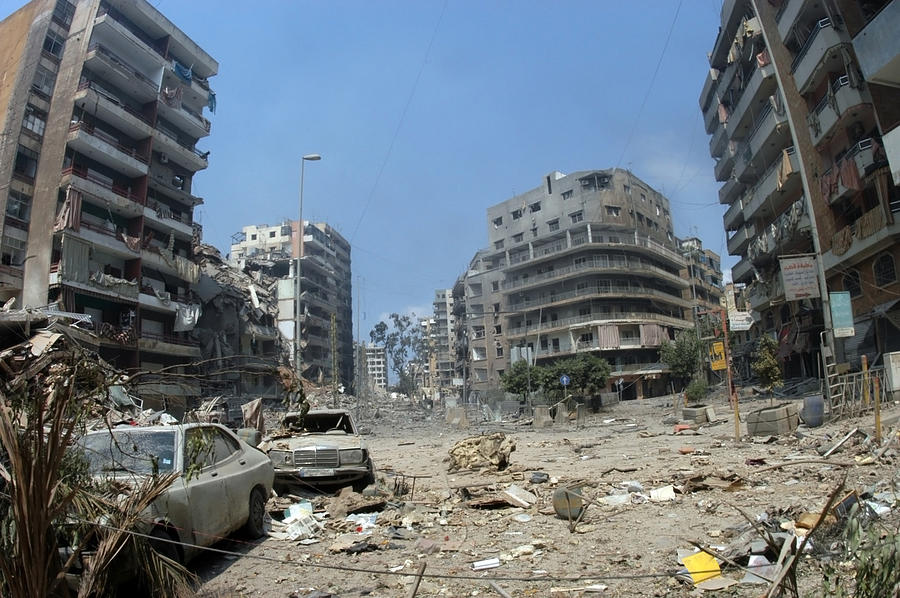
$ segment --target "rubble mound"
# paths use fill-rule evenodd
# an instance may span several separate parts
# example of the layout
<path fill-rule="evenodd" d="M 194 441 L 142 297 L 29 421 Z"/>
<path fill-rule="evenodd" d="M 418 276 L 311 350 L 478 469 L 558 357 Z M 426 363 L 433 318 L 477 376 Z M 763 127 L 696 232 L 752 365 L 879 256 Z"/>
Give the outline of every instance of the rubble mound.
<path fill-rule="evenodd" d="M 450 461 L 450 472 L 465 469 L 493 468 L 499 471 L 504 470 L 509 465 L 510 455 L 516 448 L 515 440 L 501 432 L 497 432 L 493 434 L 471 437 L 458 441 L 449 451 Z"/>

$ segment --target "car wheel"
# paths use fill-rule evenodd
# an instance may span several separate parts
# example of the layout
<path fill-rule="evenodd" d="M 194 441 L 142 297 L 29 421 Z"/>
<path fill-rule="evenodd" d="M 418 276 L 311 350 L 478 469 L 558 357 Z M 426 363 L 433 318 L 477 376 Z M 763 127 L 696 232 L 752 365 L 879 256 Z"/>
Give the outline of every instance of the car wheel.
<path fill-rule="evenodd" d="M 266 510 L 265 511 L 266 498 L 262 489 L 256 487 L 251 492 L 249 500 L 249 506 L 248 517 L 243 529 L 244 534 L 250 538 L 255 539 L 262 537 L 265 533 L 265 529 L 264 525 Z"/>
<path fill-rule="evenodd" d="M 178 545 L 172 542 L 174 539 L 170 533 L 161 527 L 156 527 L 151 531 L 149 540 L 151 548 L 160 555 L 169 559 L 177 563 L 181 563 L 181 554 Z"/>

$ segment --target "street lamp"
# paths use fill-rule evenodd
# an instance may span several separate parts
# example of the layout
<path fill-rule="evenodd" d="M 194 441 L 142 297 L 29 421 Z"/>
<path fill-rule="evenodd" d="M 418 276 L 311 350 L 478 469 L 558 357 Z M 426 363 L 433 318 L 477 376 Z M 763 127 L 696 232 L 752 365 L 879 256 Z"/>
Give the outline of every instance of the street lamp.
<path fill-rule="evenodd" d="M 295 361 L 296 373 L 299 381 L 302 387 L 302 353 L 300 337 L 301 335 L 301 303 L 300 299 L 301 295 L 301 259 L 303 252 L 303 202 L 304 168 L 306 161 L 316 161 L 321 160 L 321 155 L 317 154 L 308 154 L 301 157 L 299 198 L 298 241 L 298 252 L 295 271 L 296 280 L 295 285 L 295 330 L 294 339 Z"/>

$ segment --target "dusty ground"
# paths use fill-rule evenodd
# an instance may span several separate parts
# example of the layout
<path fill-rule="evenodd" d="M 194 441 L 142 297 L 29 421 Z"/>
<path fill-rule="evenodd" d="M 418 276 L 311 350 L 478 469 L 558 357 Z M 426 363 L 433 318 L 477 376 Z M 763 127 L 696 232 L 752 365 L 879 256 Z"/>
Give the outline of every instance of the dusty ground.
<path fill-rule="evenodd" d="M 899 482 L 897 450 L 892 450 L 872 465 L 857 465 L 853 457 L 873 453 L 860 435 L 829 458 L 829 463 L 800 463 L 760 472 L 765 466 L 795 459 L 821 459 L 816 447 L 829 447 L 855 427 L 872 432 L 874 417 L 838 421 L 769 442 L 733 439 L 733 420 L 723 399 L 713 402 L 721 422 L 700 428 L 696 435 L 673 434 L 674 425 L 663 421 L 673 415 L 673 408 L 663 399 L 619 404 L 603 413 L 590 414 L 583 428 L 572 423 L 541 430 L 513 423 L 487 423 L 456 431 L 437 413 L 429 417 L 414 409 L 395 414 L 396 421 L 376 420 L 368 440 L 386 490 L 394 487 L 394 473 L 432 477 L 417 479 L 414 495 L 394 499 L 378 514 L 372 535 L 356 537 L 372 550 L 355 554 L 330 552 L 336 538 L 349 530 L 347 524 L 329 521 L 316 544 L 304 545 L 269 537 L 253 545 L 231 540 L 216 547 L 241 553 L 240 557 L 214 555 L 202 558 L 193 565 L 203 580 L 202 594 L 210 596 L 407 596 L 415 574 L 422 563 L 427 565 L 417 596 L 502 596 L 488 584 L 493 581 L 511 596 L 580 596 L 585 585 L 603 584 L 603 596 L 687 596 L 699 591 L 672 576 L 678 569 L 676 550 L 690 548 L 689 540 L 725 547 L 735 539 L 731 528 L 745 522 L 737 507 L 754 517 L 764 514 L 779 521 L 822 508 L 846 472 L 848 489 L 880 492 Z M 584 495 L 596 501 L 622 489 L 623 482 L 639 482 L 644 492 L 670 484 L 680 485 L 695 475 L 729 477 L 721 487 L 740 477 L 737 489 L 696 487 L 668 502 L 630 502 L 619 506 L 591 505 L 572 534 L 567 523 L 555 516 L 550 499 L 555 486 L 582 484 Z M 447 453 L 455 442 L 465 437 L 499 430 L 516 439 L 508 470 L 448 473 Z M 470 508 L 458 487 L 468 484 L 473 498 L 504 490 L 511 482 L 538 495 L 538 502 L 529 508 L 508 507 L 491 510 Z M 799 570 L 802 595 L 820 594 L 821 571 L 814 557 L 803 560 Z M 764 586 L 736 585 L 717 595 L 759 597 Z M 472 562 L 497 557 L 501 566 L 478 572 L 472 570 Z M 894 403 L 883 410 L 883 420 L 896 427 L 900 407 Z M 547 472 L 552 479 L 543 484 L 531 484 L 531 471 Z M 767 405 L 766 400 L 741 402 L 742 414 Z M 744 573 L 731 567 L 724 573 L 739 580 Z M 748 459 L 763 459 L 766 464 L 748 464 Z M 390 537 L 390 524 L 402 529 Z M 621 473 L 611 468 L 637 469 Z"/>

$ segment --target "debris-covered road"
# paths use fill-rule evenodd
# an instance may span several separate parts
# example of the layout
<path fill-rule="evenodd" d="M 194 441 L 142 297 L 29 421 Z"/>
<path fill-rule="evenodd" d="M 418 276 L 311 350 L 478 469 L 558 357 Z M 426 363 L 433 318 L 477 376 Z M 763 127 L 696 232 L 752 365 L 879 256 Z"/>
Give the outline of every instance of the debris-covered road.
<path fill-rule="evenodd" d="M 417 572 L 426 566 L 415 596 L 636 596 L 686 596 L 698 592 L 678 558 L 693 552 L 692 541 L 711 548 L 722 558 L 722 573 L 706 584 L 726 586 L 739 581 L 720 594 L 734 596 L 760 596 L 769 584 L 750 584 L 746 572 L 725 560 L 745 566 L 751 560 L 761 577 L 776 576 L 777 569 L 764 564 L 792 558 L 791 550 L 775 551 L 759 539 L 761 530 L 801 539 L 833 494 L 847 506 L 857 497 L 845 499 L 850 490 L 897 529 L 896 495 L 891 494 L 898 481 L 896 429 L 900 406 L 890 404 L 882 413 L 886 431 L 893 430 L 894 446 L 874 459 L 873 418 L 846 419 L 781 437 L 760 437 L 735 444 L 732 419 L 723 400 L 715 404 L 718 422 L 677 433 L 671 405 L 660 399 L 618 404 L 603 413 L 589 414 L 582 428 L 571 422 L 540 430 L 513 421 L 452 428 L 438 412 L 429 417 L 414 409 L 376 420 L 368 440 L 379 471 L 380 496 L 362 496 L 346 490 L 343 496 L 310 499 L 320 525 L 311 527 L 312 538 L 289 540 L 285 524 L 275 520 L 270 537 L 253 544 L 232 540 L 216 546 L 242 556 L 207 555 L 193 566 L 204 579 L 203 596 L 412 596 Z M 449 450 L 464 437 L 502 432 L 515 446 L 506 469 L 450 470 Z M 795 572 L 801 595 L 820 594 L 823 556 L 841 532 L 842 522 L 828 517 L 811 538 Z M 589 506 L 574 524 L 557 517 L 553 504 L 554 489 L 579 488 Z M 766 405 L 767 401 L 742 401 L 742 414 Z M 687 561 L 694 573 L 716 566 L 701 560 Z M 279 509 L 298 500 L 283 497 L 269 506 Z M 847 440 L 825 459 L 822 455 L 847 436 Z M 400 497 L 390 494 L 400 486 L 408 491 Z M 741 512 L 758 525 L 755 530 Z"/>

